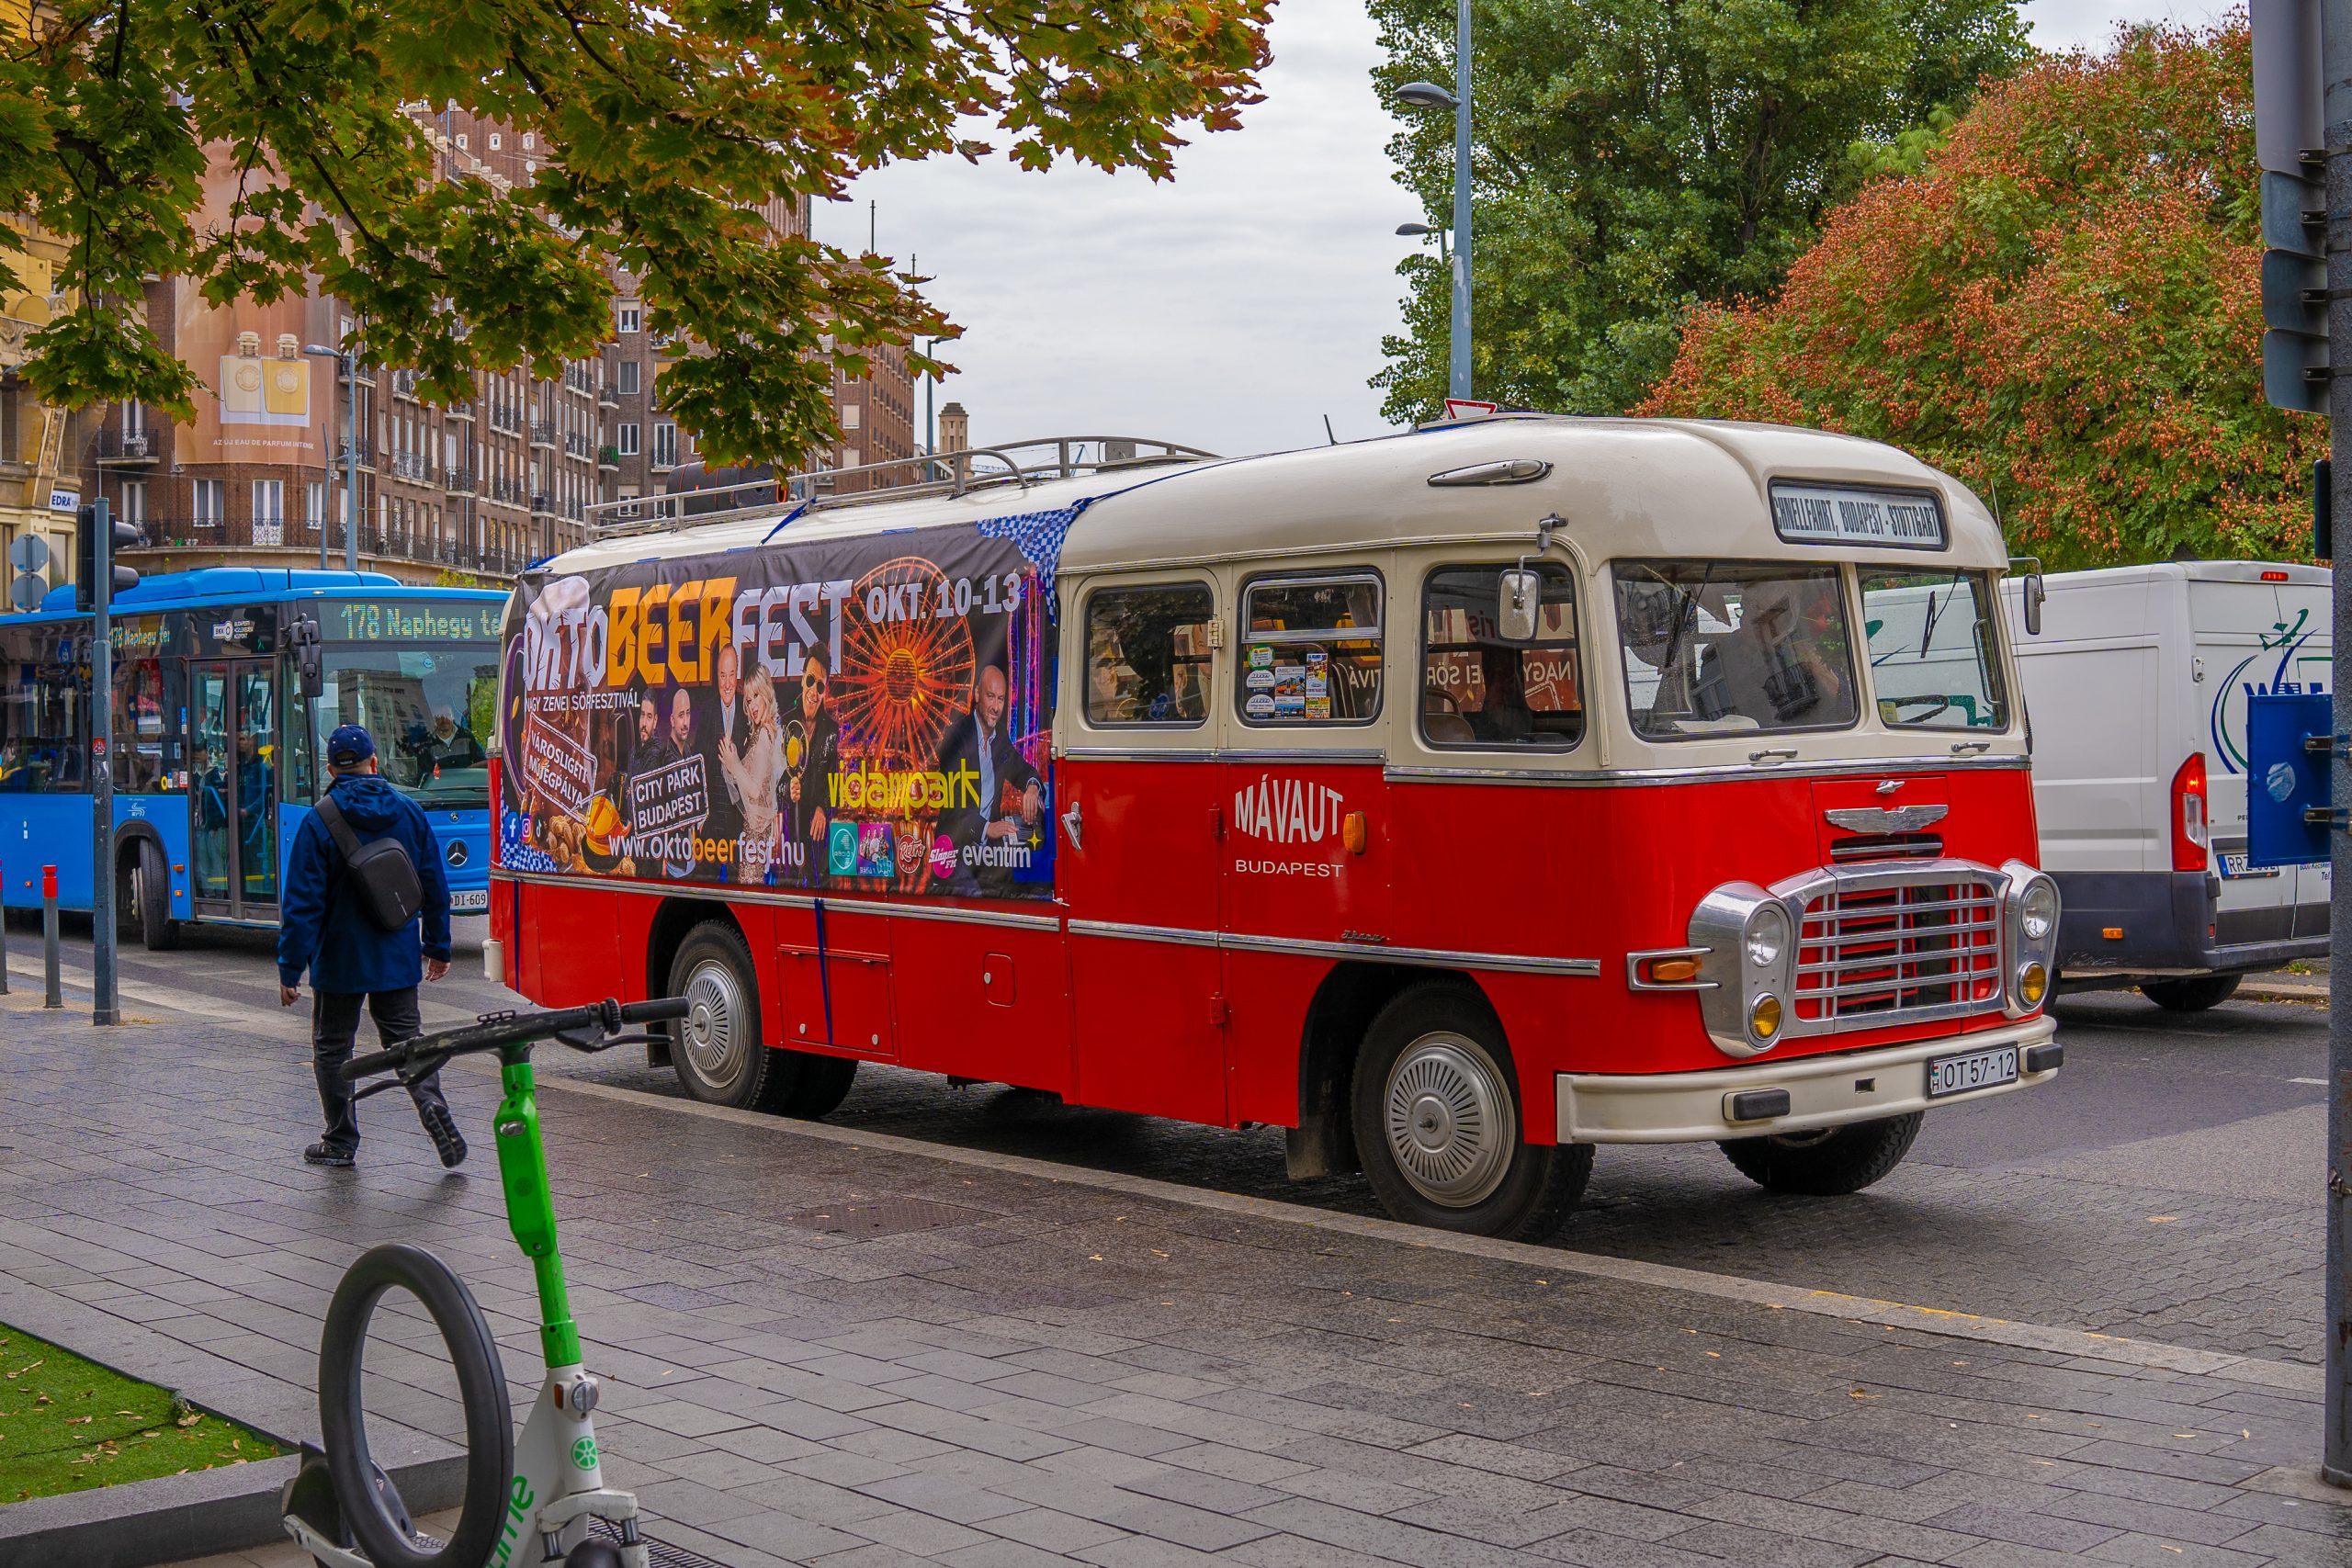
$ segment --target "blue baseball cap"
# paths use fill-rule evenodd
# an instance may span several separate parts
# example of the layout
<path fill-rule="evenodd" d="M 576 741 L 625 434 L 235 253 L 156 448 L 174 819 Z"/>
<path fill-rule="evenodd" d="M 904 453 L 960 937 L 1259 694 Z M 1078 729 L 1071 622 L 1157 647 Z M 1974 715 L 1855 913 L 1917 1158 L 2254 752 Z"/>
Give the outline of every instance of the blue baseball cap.
<path fill-rule="evenodd" d="M 377 748 L 368 730 L 360 725 L 345 725 L 336 728 L 328 739 L 326 750 L 330 766 L 339 769 L 353 769 L 377 754 Z"/>

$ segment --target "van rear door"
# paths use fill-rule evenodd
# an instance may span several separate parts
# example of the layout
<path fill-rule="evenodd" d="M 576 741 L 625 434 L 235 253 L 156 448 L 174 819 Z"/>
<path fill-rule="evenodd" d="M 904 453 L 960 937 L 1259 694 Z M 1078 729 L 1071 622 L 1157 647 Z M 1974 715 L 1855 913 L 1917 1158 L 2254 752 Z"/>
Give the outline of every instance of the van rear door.
<path fill-rule="evenodd" d="M 2275 941 L 2323 932 L 2328 893 L 2324 867 L 2253 868 L 2246 863 L 2246 698 L 2256 692 L 2326 692 L 2332 654 L 2329 572 L 2312 567 L 2230 562 L 2192 566 L 2187 584 L 2192 640 L 2193 731 L 2205 750 L 2216 869 L 2223 880 L 2215 939 L 2220 945 Z"/>

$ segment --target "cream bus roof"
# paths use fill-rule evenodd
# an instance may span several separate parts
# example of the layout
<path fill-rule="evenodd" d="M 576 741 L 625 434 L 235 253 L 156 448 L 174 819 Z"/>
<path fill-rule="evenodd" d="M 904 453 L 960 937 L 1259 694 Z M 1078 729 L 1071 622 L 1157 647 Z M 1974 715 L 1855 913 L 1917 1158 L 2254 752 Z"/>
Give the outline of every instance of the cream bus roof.
<path fill-rule="evenodd" d="M 1994 519 L 1965 487 L 1891 446 L 1851 437 L 1775 425 L 1531 415 L 1480 419 L 1378 439 L 1254 457 L 1170 464 L 1037 483 L 833 506 L 790 522 L 795 544 L 1046 511 L 1092 502 L 1069 530 L 1059 569 L 1067 574 L 1245 557 L 1322 555 L 1374 546 L 1531 536 L 1539 518 L 1556 512 L 1589 558 L 1648 556 L 1724 558 L 1869 556 L 1996 569 L 2007 554 Z M 1774 479 L 1933 491 L 1942 498 L 1949 546 L 1939 552 L 1868 546 L 1789 546 L 1774 533 L 1768 488 Z M 569 552 L 545 569 L 557 573 L 761 545 L 790 510 L 780 506 L 738 520 L 610 539 Z M 1551 473 L 1532 483 L 1432 488 L 1431 474 L 1513 458 L 1550 462 Z"/>

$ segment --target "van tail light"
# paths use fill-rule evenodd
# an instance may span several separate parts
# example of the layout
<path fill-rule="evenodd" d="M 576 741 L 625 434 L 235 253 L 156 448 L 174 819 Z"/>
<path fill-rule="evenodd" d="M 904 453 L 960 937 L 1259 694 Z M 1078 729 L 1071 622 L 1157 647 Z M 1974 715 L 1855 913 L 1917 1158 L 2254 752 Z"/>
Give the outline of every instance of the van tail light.
<path fill-rule="evenodd" d="M 2202 753 L 2192 753 L 2175 774 L 2172 784 L 2173 869 L 2177 872 L 2201 872 L 2208 868 L 2210 842 L 2207 773 Z"/>

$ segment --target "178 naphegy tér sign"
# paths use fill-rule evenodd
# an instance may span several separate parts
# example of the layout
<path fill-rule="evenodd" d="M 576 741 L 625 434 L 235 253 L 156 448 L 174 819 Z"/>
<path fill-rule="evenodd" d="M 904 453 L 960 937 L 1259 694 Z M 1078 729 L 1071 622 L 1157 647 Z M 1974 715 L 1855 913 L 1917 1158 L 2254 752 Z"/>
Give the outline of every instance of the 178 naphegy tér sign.
<path fill-rule="evenodd" d="M 983 530 L 973 525 L 633 563 L 603 570 L 526 578 L 509 614 L 500 860 L 511 869 L 706 884 L 885 891 L 903 896 L 1046 897 L 1051 892 L 1052 823 L 1048 756 L 1053 678 L 1050 570 L 1067 521 L 1051 514 Z"/>

